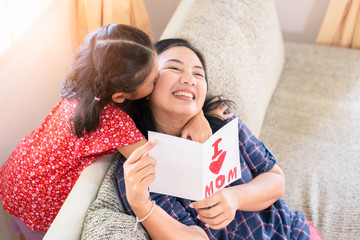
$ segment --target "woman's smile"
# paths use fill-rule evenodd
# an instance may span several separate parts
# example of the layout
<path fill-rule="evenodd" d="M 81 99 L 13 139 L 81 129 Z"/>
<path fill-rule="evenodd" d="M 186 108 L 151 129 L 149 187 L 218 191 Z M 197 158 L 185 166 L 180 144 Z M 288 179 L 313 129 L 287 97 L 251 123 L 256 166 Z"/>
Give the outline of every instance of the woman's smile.
<path fill-rule="evenodd" d="M 181 99 L 187 100 L 191 100 L 191 101 L 195 100 L 195 95 L 192 91 L 186 90 L 176 90 L 178 91 L 174 91 L 172 94 L 178 98 Z"/>

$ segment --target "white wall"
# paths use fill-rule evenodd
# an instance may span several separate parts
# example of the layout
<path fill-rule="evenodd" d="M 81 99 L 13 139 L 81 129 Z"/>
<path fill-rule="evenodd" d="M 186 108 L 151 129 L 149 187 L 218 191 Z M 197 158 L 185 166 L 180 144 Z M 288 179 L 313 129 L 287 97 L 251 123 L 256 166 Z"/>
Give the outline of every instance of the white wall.
<path fill-rule="evenodd" d="M 144 0 L 145 5 L 147 9 L 148 13 L 150 19 L 154 37 L 154 40 L 157 41 L 162 33 L 176 8 L 180 1 L 181 0 Z"/>
<path fill-rule="evenodd" d="M 19 43 L 1 58 L 0 67 L 0 110 L 1 114 L 0 123 L 0 166 L 4 163 L 9 155 L 21 139 L 40 124 L 59 99 L 60 81 L 65 74 L 72 56 L 72 41 L 74 34 L 74 27 L 70 9 L 73 7 L 69 0 L 64 1 L 57 1 L 50 7 L 49 12 L 38 20 L 36 26 L 29 32 L 24 35 Z M 8 222 L 4 216 L 3 208 L 0 205 L 0 239 L 13 239 L 14 235 L 11 235 L 8 230 Z"/>
<path fill-rule="evenodd" d="M 59 99 L 60 81 L 67 69 L 72 55 L 72 31 L 69 13 L 69 1 L 60 1 L 63 3 L 57 5 L 56 9 L 43 21 L 26 36 L 20 49 L 12 56 L 4 56 L 9 59 L 0 73 L 0 97 L 1 95 L 0 108 L 1 115 L 0 122 L 0 165 L 4 162 L 9 155 L 20 140 L 42 122 L 44 118 Z"/>
<path fill-rule="evenodd" d="M 330 0 L 276 0 L 276 3 L 281 27 L 284 39 L 288 41 L 311 43 L 315 43 L 316 38 L 318 33 L 327 8 L 328 4 Z"/>

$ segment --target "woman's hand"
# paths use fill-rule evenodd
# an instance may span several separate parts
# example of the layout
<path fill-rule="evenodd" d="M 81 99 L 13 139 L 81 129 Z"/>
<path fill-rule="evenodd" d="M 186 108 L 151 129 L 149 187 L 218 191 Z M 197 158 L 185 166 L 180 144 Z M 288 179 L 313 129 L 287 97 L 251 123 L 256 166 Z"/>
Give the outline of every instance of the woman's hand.
<path fill-rule="evenodd" d="M 182 129 L 181 137 L 184 138 L 189 138 L 194 141 L 198 142 L 203 143 L 212 135 L 212 131 L 209 124 L 202 111 L 201 111 L 191 119 L 189 121 L 185 126 L 183 130 Z"/>
<path fill-rule="evenodd" d="M 123 165 L 124 171 L 125 185 L 126 189 L 127 199 L 130 205 L 139 219 L 147 215 L 147 214 L 151 208 L 151 203 L 149 199 L 149 193 L 148 189 L 150 185 L 155 179 L 155 172 L 156 160 L 148 155 L 148 151 L 156 145 L 156 141 L 151 141 L 138 148 L 134 151 Z"/>
<path fill-rule="evenodd" d="M 239 199 L 237 199 L 235 195 L 232 194 L 231 188 L 224 188 L 208 198 L 197 202 L 192 203 L 190 206 L 194 208 L 198 211 L 198 216 L 199 220 L 205 222 L 207 227 L 214 229 L 220 229 L 226 227 L 229 223 L 233 221 L 235 214 L 238 209 L 238 203 Z"/>
<path fill-rule="evenodd" d="M 261 211 L 267 208 L 284 195 L 285 177 L 280 167 L 275 164 L 271 170 L 257 176 L 248 183 L 224 188 L 208 198 L 200 201 L 191 203 L 190 207 L 195 208 L 198 212 L 198 218 L 202 221 L 206 223 L 208 227 L 215 229 L 219 229 L 227 226 L 234 218 L 237 210 L 244 211 Z"/>

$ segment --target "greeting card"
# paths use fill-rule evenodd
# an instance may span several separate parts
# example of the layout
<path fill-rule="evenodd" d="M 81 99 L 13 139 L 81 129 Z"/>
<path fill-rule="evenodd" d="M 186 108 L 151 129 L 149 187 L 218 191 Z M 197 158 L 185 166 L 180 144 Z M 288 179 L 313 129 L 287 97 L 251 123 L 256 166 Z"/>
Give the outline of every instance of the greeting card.
<path fill-rule="evenodd" d="M 153 139 L 157 139 L 157 145 L 149 151 L 149 155 L 157 160 L 156 169 L 156 179 L 150 186 L 150 192 L 154 192 L 183 198 L 197 201 L 208 197 L 241 177 L 241 172 L 239 155 L 238 132 L 238 119 L 236 118 L 221 128 L 214 134 L 203 144 L 186 139 L 160 133 L 149 131 L 149 141 Z"/>

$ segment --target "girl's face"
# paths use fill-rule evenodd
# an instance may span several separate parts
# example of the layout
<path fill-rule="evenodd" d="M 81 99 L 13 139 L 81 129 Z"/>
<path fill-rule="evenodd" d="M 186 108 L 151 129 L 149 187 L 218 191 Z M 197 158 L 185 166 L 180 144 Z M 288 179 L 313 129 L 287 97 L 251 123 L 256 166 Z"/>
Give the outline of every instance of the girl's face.
<path fill-rule="evenodd" d="M 171 114 L 182 114 L 178 116 L 185 116 L 192 117 L 200 111 L 204 103 L 207 89 L 207 83 L 205 77 L 205 72 L 199 59 L 195 53 L 186 47 L 176 46 L 168 49 L 159 55 L 159 76 L 153 92 L 150 96 L 151 107 L 153 105 L 153 112 L 157 113 L 160 111 L 164 111 Z"/>
<path fill-rule="evenodd" d="M 125 98 L 129 100 L 136 100 L 147 96 L 153 91 L 155 83 L 158 77 L 158 58 L 157 54 L 154 54 L 153 65 L 152 69 L 149 75 L 142 84 L 138 87 L 134 93 L 129 94 L 125 94 Z"/>

